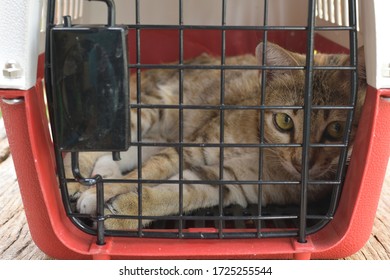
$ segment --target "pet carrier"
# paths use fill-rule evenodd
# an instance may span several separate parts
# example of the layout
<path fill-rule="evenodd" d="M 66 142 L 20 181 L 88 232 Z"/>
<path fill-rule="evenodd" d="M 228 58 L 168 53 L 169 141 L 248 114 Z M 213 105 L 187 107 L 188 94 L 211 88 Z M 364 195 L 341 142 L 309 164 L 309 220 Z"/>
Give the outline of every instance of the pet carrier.
<path fill-rule="evenodd" d="M 102 0 L 98 2 L 49 0 L 36 2 L 19 0 L 20 5 L 6 5 L 0 11 L 10 21 L 0 27 L 1 34 L 19 36 L 1 41 L 0 62 L 5 65 L 0 80 L 1 107 L 29 226 L 35 243 L 49 256 L 62 259 L 122 259 L 126 258 L 165 259 L 169 258 L 204 259 L 220 258 L 315 259 L 341 258 L 352 254 L 363 246 L 370 234 L 390 152 L 390 131 L 386 122 L 390 114 L 390 57 L 385 48 L 389 43 L 386 37 L 385 13 L 390 7 L 385 1 L 321 0 L 270 1 L 264 0 L 239 1 L 235 0 L 201 1 L 184 0 L 148 1 L 143 0 L 121 1 Z M 80 157 L 93 151 L 112 153 L 112 163 L 119 162 L 129 147 L 134 150 L 134 158 L 141 163 L 143 154 L 149 147 L 174 148 L 178 155 L 178 174 L 174 180 L 153 180 L 139 176 L 135 179 L 109 178 L 84 173 Z M 134 193 L 140 197 L 150 183 L 164 185 L 175 184 L 178 192 L 178 213 L 163 215 L 149 214 L 142 206 L 143 199 L 139 198 L 135 213 L 105 213 L 104 190 L 110 185 L 136 184 L 138 189 Z M 304 102 L 300 104 L 266 104 L 266 81 L 272 79 L 272 71 L 303 71 Z M 294 110 L 303 114 L 301 142 L 271 143 L 265 140 L 265 114 L 270 110 Z M 172 104 L 142 102 L 142 73 L 152 70 L 171 71 L 177 75 L 178 101 Z M 262 176 L 266 150 L 273 149 L 298 149 L 302 154 L 299 180 L 270 180 Z M 315 71 L 342 71 L 349 83 L 348 104 L 314 104 Z M 144 141 L 141 130 L 144 110 L 172 111 L 177 112 L 177 139 L 169 141 Z M 204 180 L 189 180 L 184 178 L 184 153 L 187 148 L 219 150 L 218 171 L 216 178 Z M 185 84 L 190 70 L 196 73 L 217 73 L 219 102 L 213 105 L 185 104 Z M 224 120 L 232 111 L 256 111 L 260 117 L 258 143 L 228 142 L 224 137 L 227 128 Z M 232 73 L 256 72 L 260 80 L 258 104 L 233 104 L 225 103 L 227 82 Z M 185 138 L 185 115 L 189 110 L 203 112 L 214 110 L 219 118 L 217 142 L 192 142 Z M 314 142 L 311 137 L 311 115 L 320 110 L 345 112 L 345 129 L 338 142 Z M 252 149 L 257 157 L 258 173 L 256 179 L 229 178 L 224 155 L 228 150 L 241 148 Z M 213 185 L 218 194 L 218 203 L 213 207 L 184 212 L 183 191 L 187 183 L 195 189 L 203 185 Z M 326 148 L 337 150 L 337 169 L 333 178 L 313 179 L 310 174 L 311 151 Z M 368 86 L 350 160 L 348 150 L 358 96 L 360 63 L 364 56 L 358 56 L 360 45 L 364 45 Z M 262 203 L 264 188 L 270 185 L 297 186 L 299 203 L 292 205 L 266 205 Z M 303 65 L 267 65 L 267 49 L 272 43 L 294 52 L 306 54 Z M 96 214 L 82 213 L 71 198 L 69 187 L 76 184 L 89 188 L 96 188 Z M 255 186 L 256 196 L 247 207 L 222 204 L 229 185 Z M 316 53 L 343 53 L 350 57 L 347 64 L 318 66 L 313 59 Z M 256 46 L 260 43 L 258 50 L 262 63 L 254 65 L 228 64 L 229 57 L 255 53 Z M 309 200 L 310 188 L 316 185 L 328 186 L 332 192 L 319 204 L 312 205 Z M 46 51 L 38 56 L 40 17 L 46 18 Z M 217 58 L 210 64 L 187 64 L 188 60 L 203 53 Z M 131 229 L 106 228 L 111 220 L 132 221 L 137 225 Z M 66 170 L 64 159 L 71 156 L 71 176 Z M 142 163 L 134 170 L 142 175 Z M 134 79 L 135 87 L 129 86 L 129 79 Z M 145 220 L 153 220 L 147 227 Z"/>

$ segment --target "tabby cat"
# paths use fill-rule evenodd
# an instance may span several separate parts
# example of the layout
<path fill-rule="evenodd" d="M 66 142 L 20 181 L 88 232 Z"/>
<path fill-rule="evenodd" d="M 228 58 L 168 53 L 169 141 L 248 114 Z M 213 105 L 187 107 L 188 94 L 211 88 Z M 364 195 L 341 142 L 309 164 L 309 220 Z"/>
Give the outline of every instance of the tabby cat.
<path fill-rule="evenodd" d="M 147 216 L 175 215 L 202 208 L 218 205 L 222 192 L 223 205 L 237 204 L 244 207 L 248 204 L 258 203 L 258 184 L 240 184 L 240 181 L 259 181 L 259 165 L 262 164 L 261 179 L 271 183 L 263 185 L 261 197 L 262 205 L 300 203 L 300 185 L 285 185 L 276 183 L 282 181 L 299 182 L 301 178 L 302 162 L 302 149 L 299 145 L 283 147 L 277 144 L 301 144 L 303 139 L 304 111 L 298 106 L 304 106 L 305 70 L 279 69 L 266 70 L 264 105 L 271 106 L 262 112 L 259 108 L 241 109 L 231 106 L 261 106 L 261 88 L 262 72 L 258 70 L 224 70 L 224 93 L 221 97 L 221 70 L 210 69 L 187 69 L 183 71 L 183 86 L 179 89 L 179 70 L 152 70 L 141 72 L 141 104 L 176 105 L 180 103 L 193 106 L 206 105 L 210 107 L 182 110 L 183 131 L 179 129 L 180 111 L 176 108 L 145 108 L 140 110 L 142 142 L 182 142 L 196 145 L 186 145 L 182 147 L 142 147 L 142 178 L 152 180 L 173 180 L 159 185 L 142 184 L 142 215 Z M 350 92 L 351 70 L 315 70 L 313 76 L 313 106 L 337 106 L 350 104 Z M 107 178 L 138 179 L 137 147 L 132 147 L 126 153 L 122 153 L 122 161 L 114 162 L 109 155 L 98 153 L 82 153 L 80 161 L 82 174 L 99 174 Z M 345 122 L 348 112 L 340 109 L 314 109 L 311 115 L 310 143 L 342 143 L 345 132 Z M 104 194 L 106 215 L 139 215 L 138 185 L 127 183 L 105 183 Z M 309 180 L 334 180 L 340 153 L 340 147 L 310 147 L 309 154 Z M 275 44 L 267 43 L 264 66 L 304 66 L 307 58 L 303 55 L 288 51 Z M 96 212 L 96 189 L 83 187 L 77 184 L 69 184 L 69 192 L 72 198 L 77 199 L 77 208 L 80 213 L 92 214 Z M 360 63 L 359 70 L 358 100 L 350 138 L 349 155 L 351 150 L 365 93 L 364 64 Z M 256 49 L 256 55 L 245 55 L 226 58 L 226 65 L 262 65 L 264 44 L 260 43 Z M 315 65 L 350 66 L 349 55 L 316 54 L 314 60 Z M 133 229 L 138 227 L 138 219 L 107 219 L 104 226 L 109 229 Z M 308 200 L 314 201 L 329 193 L 331 186 L 311 184 L 308 190 Z M 185 63 L 195 65 L 218 65 L 222 60 L 205 54 Z M 137 141 L 137 109 L 131 109 L 131 129 L 132 141 Z M 131 102 L 136 104 L 136 77 L 131 77 Z M 182 210 L 179 205 L 179 179 L 191 181 L 182 185 Z M 221 185 L 207 184 L 206 180 L 214 181 L 221 179 L 234 183 Z M 257 144 L 261 142 L 269 146 L 260 149 L 254 145 L 234 146 L 234 144 Z M 67 176 L 71 175 L 69 158 L 65 158 Z M 359 62 L 363 62 L 363 50 L 359 50 Z M 218 145 L 222 142 L 228 145 L 222 151 Z M 179 100 L 179 90 L 183 90 L 183 100 Z M 226 107 L 222 112 L 217 106 L 222 104 Z M 281 105 L 290 106 L 282 109 L 273 108 Z M 222 136 L 220 126 L 222 121 L 224 125 Z M 144 220 L 142 226 L 146 226 L 150 221 Z M 224 168 L 219 168 L 222 159 Z M 184 168 L 179 172 L 179 165 Z M 210 147 L 206 144 L 217 144 Z M 260 162 L 260 151 L 263 158 Z"/>

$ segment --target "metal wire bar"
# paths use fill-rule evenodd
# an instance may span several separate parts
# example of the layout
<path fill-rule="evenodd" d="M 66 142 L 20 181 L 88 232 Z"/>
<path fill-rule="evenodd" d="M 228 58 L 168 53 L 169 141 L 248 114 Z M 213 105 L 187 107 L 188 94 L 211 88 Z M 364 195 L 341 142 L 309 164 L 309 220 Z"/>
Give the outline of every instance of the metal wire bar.
<path fill-rule="evenodd" d="M 104 212 L 104 185 L 102 179 L 99 174 L 100 179 L 99 177 L 96 184 L 96 190 L 97 190 L 96 194 L 97 208 L 96 220 L 97 228 L 96 230 L 97 234 L 97 245 L 103 245 L 106 243 L 105 240 L 105 230 L 104 223 L 105 219 Z"/>
<path fill-rule="evenodd" d="M 244 220 L 275 220 L 296 219 L 299 217 L 296 215 L 286 215 L 260 216 L 254 215 L 256 216 L 188 216 L 184 218 L 187 220 L 196 220 L 203 219 L 208 221 L 217 220 L 229 221 Z M 179 221 L 183 219 L 178 216 L 143 216 L 144 219 L 153 220 L 174 220 Z M 107 215 L 107 219 L 111 218 L 120 219 L 137 219 L 139 216 L 125 215 Z M 313 219 L 317 218 L 318 219 L 326 218 L 328 217 L 316 216 L 312 216 L 309 218 Z"/>
<path fill-rule="evenodd" d="M 266 231 L 262 232 L 262 238 L 278 238 L 297 237 L 297 230 L 287 230 L 285 231 Z M 183 232 L 183 238 L 188 239 L 214 239 L 219 238 L 219 233 L 201 232 Z M 229 239 L 251 239 L 256 238 L 257 234 L 256 232 L 244 231 L 239 232 L 224 232 L 224 238 Z M 144 231 L 144 238 L 168 238 L 166 239 L 178 238 L 178 234 L 173 231 L 169 232 Z M 130 237 L 137 237 L 135 233 L 130 231 L 107 231 L 107 236 Z"/>
<path fill-rule="evenodd" d="M 305 70 L 307 66 L 296 66 L 274 65 L 270 66 L 262 65 L 216 65 L 209 65 L 183 64 L 183 65 L 172 63 L 167 64 L 128 64 L 128 67 L 136 69 L 136 68 L 149 69 L 179 69 L 202 70 L 222 70 L 220 69 L 227 70 Z M 313 65 L 312 68 L 314 70 L 354 70 L 353 66 L 339 66 L 325 65 L 321 66 L 317 65 Z"/>
<path fill-rule="evenodd" d="M 274 110 L 280 109 L 291 110 L 302 110 L 305 106 L 289 105 L 238 105 L 189 105 L 185 104 L 181 105 L 163 104 L 131 104 L 130 107 L 133 108 L 159 109 L 177 109 L 184 108 L 182 109 L 205 110 L 220 110 L 223 108 L 226 110 L 250 110 L 248 109 L 257 110 L 267 110 L 265 109 Z M 336 106 L 318 105 L 317 106 L 313 105 L 312 108 L 314 110 L 353 110 L 355 107 L 348 105 L 343 106 L 343 105 Z"/>
<path fill-rule="evenodd" d="M 298 143 L 281 143 L 277 144 L 271 143 L 262 143 L 264 144 L 256 143 L 233 143 L 235 144 L 229 143 L 183 143 L 182 146 L 185 147 L 213 148 L 220 148 L 221 146 L 225 147 L 236 148 L 280 148 L 294 147 L 296 148 L 298 147 L 302 147 L 302 144 Z M 178 145 L 177 143 L 165 142 L 156 142 L 152 143 L 138 142 L 131 142 L 131 146 L 137 146 L 154 147 L 158 146 L 165 147 L 177 147 Z M 310 143 L 310 148 L 322 148 L 326 147 L 339 148 L 343 148 L 348 146 L 344 143 Z"/>
<path fill-rule="evenodd" d="M 221 68 L 220 81 L 220 103 L 221 107 L 220 112 L 220 138 L 219 159 L 219 180 L 223 182 L 224 176 L 224 149 L 225 147 L 224 142 L 224 137 L 225 133 L 224 129 L 225 113 L 224 107 L 225 99 L 225 70 Z M 224 188 L 221 183 L 219 186 L 219 215 L 220 219 L 219 221 L 218 228 L 219 238 L 223 238 L 223 223 L 222 223 L 224 204 Z M 225 65 L 226 59 L 225 57 L 226 53 L 226 31 L 222 29 L 221 32 L 221 66 Z M 222 27 L 226 25 L 226 1 L 222 0 L 222 20 L 221 25 Z"/>
<path fill-rule="evenodd" d="M 310 140 L 311 122 L 313 81 L 314 50 L 314 37 L 315 15 L 315 10 L 316 0 L 310 0 L 308 4 L 308 19 L 307 40 L 306 63 L 305 84 L 304 113 L 303 136 L 302 159 L 302 176 L 300 205 L 299 232 L 299 242 L 304 243 L 306 242 L 306 226 L 307 204 L 307 194 L 309 175 L 309 156 Z"/>
<path fill-rule="evenodd" d="M 138 195 L 138 211 L 139 215 L 138 224 L 138 236 L 141 237 L 142 235 L 142 200 L 143 192 L 142 181 L 140 180 L 137 183 L 138 189 L 137 187 Z M 141 66 L 141 43 L 140 34 L 141 28 L 137 27 L 136 29 L 136 64 Z M 137 68 L 136 74 L 137 84 L 137 103 L 138 105 L 142 103 L 141 94 L 141 69 Z M 142 137 L 141 108 L 137 108 L 137 141 L 142 142 Z M 142 148 L 138 146 L 137 150 L 137 154 L 138 168 L 137 166 L 138 174 L 138 178 L 142 179 Z M 135 17 L 137 26 L 140 24 L 140 0 L 135 0 Z"/>
<path fill-rule="evenodd" d="M 186 142 L 182 144 L 183 147 L 208 147 L 213 148 L 228 147 L 232 148 L 233 147 L 248 147 L 257 148 L 262 147 L 266 148 L 285 147 L 302 147 L 302 145 L 297 143 L 279 143 L 281 144 L 267 143 L 262 144 L 256 143 L 233 143 L 235 144 L 229 143 L 188 143 Z M 136 146 L 155 147 L 153 146 L 170 147 L 177 147 L 181 144 L 173 142 L 156 142 L 152 143 L 146 142 L 131 142 L 131 145 Z M 321 147 L 334 147 L 338 144 L 312 144 Z"/>
<path fill-rule="evenodd" d="M 256 185 L 260 184 L 265 185 L 299 185 L 301 181 L 269 181 L 265 180 L 261 181 L 255 180 L 221 180 L 184 180 L 186 179 L 181 180 L 177 180 L 171 179 L 172 180 L 164 179 L 166 180 L 140 179 L 102 179 L 106 183 L 136 183 L 140 182 L 144 184 L 160 185 L 165 184 L 179 184 L 181 181 L 183 184 L 204 185 L 217 185 L 221 184 L 228 185 Z M 341 183 L 341 181 L 335 180 L 327 180 L 329 181 L 321 180 L 309 180 L 308 183 L 310 184 L 325 185 L 336 185 Z M 78 182 L 74 179 L 68 178 L 70 179 L 65 179 L 65 182 L 69 183 L 74 182 Z"/>
<path fill-rule="evenodd" d="M 227 221 L 258 220 L 270 221 L 277 220 L 297 219 L 299 215 L 292 215 L 294 214 L 287 215 L 285 214 L 281 215 L 277 215 L 264 215 L 260 216 L 256 215 L 232 216 L 225 216 L 221 217 L 222 220 Z M 192 215 L 190 216 L 186 216 L 184 220 L 192 221 L 196 221 L 200 219 L 208 221 L 212 221 L 220 218 L 218 216 L 193 215 Z M 182 218 L 178 216 L 143 216 L 144 219 L 155 220 L 181 220 Z M 106 219 L 110 218 L 121 219 L 137 219 L 139 215 L 107 215 Z M 329 220 L 333 218 L 325 215 L 307 215 L 307 219 L 315 219 L 322 220 L 322 219 Z M 89 218 L 89 215 L 76 213 L 69 214 L 72 217 L 85 218 Z"/>
<path fill-rule="evenodd" d="M 126 26 L 130 29 L 137 28 L 145 29 L 170 30 L 180 30 L 178 29 L 186 30 L 239 30 L 248 31 L 252 30 L 256 31 L 262 31 L 266 30 L 271 31 L 306 31 L 308 26 L 265 26 L 259 26 L 237 25 L 223 25 L 225 26 L 217 25 L 170 25 L 166 24 L 162 25 L 150 24 L 140 24 L 132 25 L 130 24 Z M 315 31 L 348 31 L 353 29 L 348 26 L 317 26 L 312 29 Z"/>
<path fill-rule="evenodd" d="M 179 69 L 190 70 L 304 70 L 307 68 L 304 66 L 279 66 L 275 65 L 271 66 L 261 65 L 207 65 L 183 64 L 181 65 L 179 64 L 128 64 L 128 67 L 132 69 L 171 69 L 175 70 Z M 353 67 L 349 66 L 314 66 L 313 64 L 312 70 L 353 70 Z"/>
<path fill-rule="evenodd" d="M 71 152 L 71 162 L 73 175 L 76 181 L 81 184 L 87 186 L 95 186 L 97 190 L 96 195 L 97 206 L 96 207 L 96 217 L 97 227 L 96 231 L 97 241 L 96 243 L 99 245 L 105 245 L 105 238 L 104 219 L 105 221 L 104 212 L 104 194 L 103 179 L 100 175 L 96 175 L 91 178 L 87 178 L 82 175 L 80 171 L 79 164 L 79 152 Z"/>
<path fill-rule="evenodd" d="M 265 69 L 261 73 L 261 89 L 260 102 L 261 106 L 265 107 L 266 82 L 266 78 L 267 78 Z M 263 34 L 263 43 L 261 67 L 267 65 L 266 61 L 267 53 L 268 30 L 266 29 Z M 259 140 L 260 144 L 264 144 L 264 120 L 265 114 L 264 110 L 260 110 L 259 134 L 260 138 Z M 262 205 L 263 191 L 262 184 L 258 184 L 258 189 L 257 187 L 258 195 L 257 199 L 258 205 L 257 210 L 259 218 L 262 214 Z M 260 146 L 259 151 L 259 169 L 258 180 L 261 181 L 263 180 L 264 157 L 263 150 Z M 268 0 L 264 0 L 264 4 L 263 23 L 264 27 L 268 27 Z M 262 234 L 261 230 L 262 228 L 261 223 L 257 223 L 257 234 L 260 238 Z"/>
<path fill-rule="evenodd" d="M 88 0 L 91 1 L 98 1 L 105 2 L 108 7 L 108 15 L 107 15 L 109 26 L 115 26 L 116 22 L 116 15 L 115 2 L 112 0 Z"/>
<path fill-rule="evenodd" d="M 179 217 L 183 217 L 184 213 L 183 208 L 183 181 L 182 183 L 183 177 L 184 165 L 183 152 L 184 132 L 184 114 L 183 107 L 184 99 L 183 95 L 184 89 L 183 90 L 184 84 L 184 73 L 183 69 L 179 69 L 179 130 L 179 189 Z M 183 29 L 179 29 L 179 65 L 184 65 L 184 46 Z M 183 1 L 179 0 L 179 25 L 183 27 Z M 183 221 L 181 218 L 179 221 L 179 238 L 183 238 Z"/>

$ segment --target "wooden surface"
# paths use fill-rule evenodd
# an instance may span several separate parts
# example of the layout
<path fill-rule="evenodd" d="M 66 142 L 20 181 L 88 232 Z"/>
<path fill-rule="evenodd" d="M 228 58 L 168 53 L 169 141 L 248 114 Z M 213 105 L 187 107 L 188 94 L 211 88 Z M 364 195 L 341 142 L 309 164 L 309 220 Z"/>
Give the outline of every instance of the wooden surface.
<path fill-rule="evenodd" d="M 49 259 L 46 255 L 36 247 L 30 236 L 22 203 L 13 164 L 12 157 L 9 152 L 8 141 L 7 141 L 2 120 L 0 120 L 0 259 Z M 390 260 L 390 254 L 390 166 L 385 180 L 372 233 L 370 238 L 366 245 L 358 252 L 347 259 Z"/>

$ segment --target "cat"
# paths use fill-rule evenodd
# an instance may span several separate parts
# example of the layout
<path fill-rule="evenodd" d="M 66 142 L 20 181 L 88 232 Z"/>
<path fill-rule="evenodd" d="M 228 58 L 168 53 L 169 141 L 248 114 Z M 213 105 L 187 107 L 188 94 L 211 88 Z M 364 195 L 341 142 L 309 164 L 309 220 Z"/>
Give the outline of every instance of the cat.
<path fill-rule="evenodd" d="M 262 180 L 271 183 L 262 185 L 261 196 L 262 205 L 273 204 L 298 204 L 300 200 L 300 185 L 283 185 L 280 181 L 300 182 L 302 166 L 302 148 L 298 146 L 281 147 L 277 144 L 301 144 L 303 140 L 304 111 L 296 106 L 304 105 L 305 70 L 278 69 L 266 70 L 264 105 L 276 107 L 282 105 L 290 108 L 266 108 L 262 114 L 259 108 L 242 110 L 228 106 L 261 106 L 262 71 L 234 69 L 224 71 L 224 95 L 221 97 L 221 71 L 217 69 L 183 69 L 183 105 L 205 105 L 207 109 L 182 109 L 183 131 L 179 129 L 180 111 L 176 108 L 172 109 L 152 108 L 140 109 L 142 142 L 173 143 L 182 142 L 199 145 L 176 147 L 142 147 L 142 178 L 149 180 L 170 180 L 174 181 L 156 185 L 143 183 L 142 188 L 142 216 L 176 215 L 199 209 L 218 205 L 222 198 L 224 206 L 235 204 L 245 207 L 249 204 L 258 204 L 258 188 L 259 173 Z M 179 71 L 175 69 L 144 70 L 141 74 L 141 104 L 179 105 Z M 351 70 L 313 70 L 313 106 L 321 105 L 338 106 L 350 104 L 350 92 Z M 138 179 L 137 147 L 131 147 L 127 152 L 121 153 L 122 161 L 114 162 L 109 155 L 100 153 L 80 153 L 81 174 L 101 174 L 104 178 Z M 249 54 L 225 58 L 228 65 L 304 66 L 307 56 L 289 51 L 268 41 L 265 48 L 262 42 L 257 46 L 255 55 Z M 314 109 L 311 115 L 311 143 L 337 144 L 343 142 L 347 110 L 334 109 L 326 110 Z M 105 214 L 138 216 L 139 212 L 138 184 L 120 183 L 104 183 Z M 341 148 L 329 147 L 309 148 L 308 168 L 310 180 L 334 180 Z M 69 195 L 76 200 L 79 213 L 90 214 L 96 213 L 96 189 L 73 183 L 69 185 Z M 350 156 L 366 89 L 363 49 L 359 49 L 359 73 L 358 94 L 348 150 Z M 337 54 L 315 54 L 314 64 L 320 66 L 350 66 L 349 55 Z M 138 219 L 120 219 L 110 218 L 105 220 L 105 229 L 138 229 Z M 308 184 L 308 201 L 315 201 L 327 195 L 332 189 L 331 185 Z M 204 54 L 184 63 L 190 65 L 220 65 L 220 58 Z M 131 110 L 131 141 L 137 141 L 137 108 Z M 137 104 L 137 79 L 134 75 L 130 79 L 131 102 Z M 221 112 L 218 108 L 222 103 L 226 106 L 223 112 L 223 137 L 220 130 Z M 65 160 L 66 176 L 71 176 L 69 156 Z M 261 149 L 252 144 L 259 144 L 262 137 L 264 144 L 271 145 Z M 219 185 L 215 182 L 222 178 L 233 183 Z M 178 180 L 183 179 L 190 183 L 183 183 L 180 195 Z M 218 145 L 222 141 L 230 146 L 224 147 L 222 154 Z M 141 226 L 146 226 L 152 221 L 143 219 Z M 262 170 L 259 172 L 260 156 L 262 152 Z M 245 180 L 255 182 L 252 184 L 239 184 Z M 215 183 L 196 183 L 200 181 L 211 180 Z M 182 205 L 180 210 L 179 199 L 182 194 Z M 234 144 L 249 144 L 245 146 L 234 146 Z M 180 173 L 179 164 L 184 169 Z M 223 159 L 223 168 L 219 167 Z M 263 48 L 265 60 L 263 65 Z"/>

